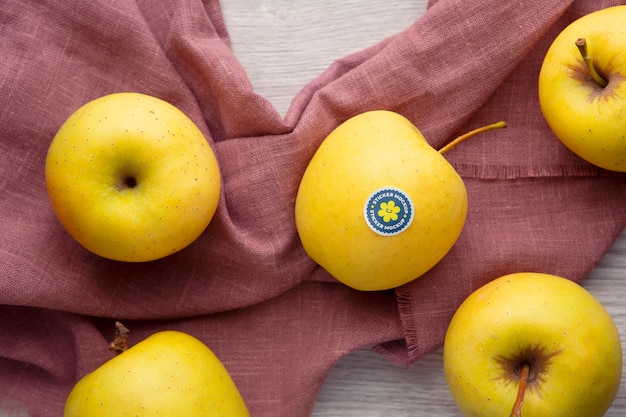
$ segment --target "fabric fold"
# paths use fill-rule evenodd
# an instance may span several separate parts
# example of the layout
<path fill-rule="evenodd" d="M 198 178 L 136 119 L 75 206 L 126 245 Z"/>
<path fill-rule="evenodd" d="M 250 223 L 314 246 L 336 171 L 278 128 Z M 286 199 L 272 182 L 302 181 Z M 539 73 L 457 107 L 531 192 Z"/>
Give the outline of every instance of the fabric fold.
<path fill-rule="evenodd" d="M 320 283 L 305 283 L 283 294 L 245 309 L 194 318 L 140 321 L 124 320 L 124 325 L 130 329 L 129 342 L 131 346 L 153 333 L 167 329 L 183 331 L 200 339 L 210 347 L 228 370 L 242 394 L 252 416 L 310 416 L 316 396 L 327 374 L 338 359 L 354 349 L 370 347 L 386 340 L 400 338 L 402 334 L 393 292 L 359 294 L 343 286 Z M 22 406 L 33 416 L 61 416 L 67 395 L 77 380 L 115 355 L 107 349 L 114 336 L 114 320 L 38 309 L 5 307 L 0 309 L 0 327 L 4 332 L 0 361 L 0 407 L 5 402 Z"/>

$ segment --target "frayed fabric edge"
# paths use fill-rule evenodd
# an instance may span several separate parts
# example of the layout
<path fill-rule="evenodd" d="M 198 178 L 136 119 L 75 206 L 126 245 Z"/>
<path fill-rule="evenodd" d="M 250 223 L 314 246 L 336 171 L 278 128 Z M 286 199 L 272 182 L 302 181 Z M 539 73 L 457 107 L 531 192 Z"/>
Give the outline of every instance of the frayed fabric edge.
<path fill-rule="evenodd" d="M 459 164 L 452 164 L 461 177 L 474 179 L 497 180 L 510 180 L 528 178 L 576 177 L 617 177 L 621 176 L 626 178 L 626 173 L 606 170 L 592 165 L 539 165 L 517 166 L 482 165 L 472 164 Z"/>

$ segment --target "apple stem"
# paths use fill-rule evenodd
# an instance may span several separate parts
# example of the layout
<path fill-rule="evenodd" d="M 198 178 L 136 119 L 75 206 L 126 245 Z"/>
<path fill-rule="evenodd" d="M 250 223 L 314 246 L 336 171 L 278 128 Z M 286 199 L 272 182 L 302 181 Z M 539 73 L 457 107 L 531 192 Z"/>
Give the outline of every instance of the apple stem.
<path fill-rule="evenodd" d="M 591 76 L 594 81 L 602 87 L 606 87 L 608 83 L 606 79 L 599 75 L 595 69 L 591 57 L 589 56 L 586 39 L 584 38 L 578 38 L 575 43 Z"/>
<path fill-rule="evenodd" d="M 114 340 L 109 346 L 109 350 L 117 353 L 118 355 L 124 352 L 128 349 L 128 334 L 131 332 L 123 324 L 119 322 L 119 321 L 115 323 L 115 335 Z"/>
<path fill-rule="evenodd" d="M 500 121 L 495 123 L 475 129 L 458 137 L 440 149 L 439 152 L 442 155 L 451 150 L 459 144 L 469 138 L 481 133 L 501 128 L 505 128 L 507 125 L 505 121 Z"/>
<path fill-rule="evenodd" d="M 520 380 L 517 397 L 511 413 L 510 417 L 522 417 L 521 409 L 522 407 L 527 384 L 530 371 L 530 365 L 527 363 L 523 363 L 520 373 Z"/>

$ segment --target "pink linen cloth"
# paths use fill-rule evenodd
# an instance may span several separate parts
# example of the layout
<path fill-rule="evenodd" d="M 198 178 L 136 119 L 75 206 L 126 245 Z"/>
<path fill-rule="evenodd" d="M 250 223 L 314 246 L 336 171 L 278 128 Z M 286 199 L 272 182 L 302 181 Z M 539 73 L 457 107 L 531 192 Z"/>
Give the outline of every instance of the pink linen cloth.
<path fill-rule="evenodd" d="M 427 13 L 405 31 L 335 63 L 300 91 L 283 119 L 265 98 L 256 94 L 230 47 L 218 0 L 118 0 L 75 2 L 5 0 L 0 8 L 0 346 L 0 406 L 23 407 L 33 416 L 61 416 L 66 396 L 77 380 L 113 356 L 107 349 L 117 319 L 131 329 L 131 345 L 159 330 L 179 329 L 200 338 L 219 356 L 233 377 L 254 417 L 308 416 L 327 373 L 341 356 L 358 348 L 373 348 L 405 367 L 439 347 L 455 309 L 471 291 L 502 274 L 529 270 L 552 273 L 580 281 L 592 268 L 626 226 L 626 175 L 595 168 L 572 154 L 555 139 L 542 118 L 537 99 L 537 75 L 546 49 L 565 25 L 586 13 L 621 2 L 545 0 L 527 2 L 432 0 Z M 470 202 L 466 227 L 452 251 L 428 274 L 394 291 L 362 292 L 343 286 L 308 258 L 299 242 L 294 223 L 294 202 L 300 178 L 317 147 L 332 129 L 351 116 L 372 109 L 394 110 L 414 121 L 435 149 L 469 129 L 503 119 L 510 126 L 468 142 L 445 155 L 466 181 Z M 216 216 L 204 234 L 187 249 L 161 260 L 137 265 L 110 261 L 85 251 L 61 228 L 47 199 L 43 170 L 47 148 L 57 129 L 74 110 L 91 99 L 121 90 L 152 94 L 177 106 L 197 123 L 216 152 L 223 175 L 223 191 Z"/>

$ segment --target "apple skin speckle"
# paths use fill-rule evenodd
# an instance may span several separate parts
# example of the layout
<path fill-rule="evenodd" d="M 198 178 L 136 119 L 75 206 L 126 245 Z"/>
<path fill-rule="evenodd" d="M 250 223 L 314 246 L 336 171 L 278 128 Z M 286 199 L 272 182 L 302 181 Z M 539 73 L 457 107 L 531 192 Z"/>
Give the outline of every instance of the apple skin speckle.
<path fill-rule="evenodd" d="M 135 93 L 118 93 L 102 97 L 86 104 L 73 113 L 61 127 L 50 145 L 46 159 L 46 185 L 51 204 L 61 224 L 75 240 L 91 252 L 109 259 L 131 262 L 144 262 L 167 256 L 188 246 L 203 233 L 216 212 L 221 190 L 221 176 L 217 159 L 202 132 L 186 115 L 170 104 L 157 98 Z"/>

